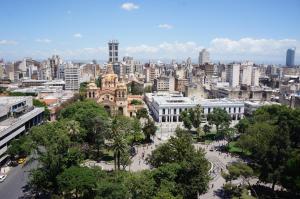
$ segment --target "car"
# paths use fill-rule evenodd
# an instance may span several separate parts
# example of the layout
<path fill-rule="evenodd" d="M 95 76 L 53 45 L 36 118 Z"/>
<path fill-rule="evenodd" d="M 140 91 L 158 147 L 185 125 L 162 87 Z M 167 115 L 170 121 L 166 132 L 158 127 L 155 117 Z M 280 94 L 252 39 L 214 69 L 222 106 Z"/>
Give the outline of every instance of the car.
<path fill-rule="evenodd" d="M 211 147 L 209 151 L 214 151 L 213 147 L 212 149 Z"/>
<path fill-rule="evenodd" d="M 0 182 L 2 182 L 6 179 L 7 175 L 3 174 L 0 174 Z"/>
<path fill-rule="evenodd" d="M 18 159 L 18 164 L 23 164 L 26 160 L 26 158 L 22 158 Z"/>

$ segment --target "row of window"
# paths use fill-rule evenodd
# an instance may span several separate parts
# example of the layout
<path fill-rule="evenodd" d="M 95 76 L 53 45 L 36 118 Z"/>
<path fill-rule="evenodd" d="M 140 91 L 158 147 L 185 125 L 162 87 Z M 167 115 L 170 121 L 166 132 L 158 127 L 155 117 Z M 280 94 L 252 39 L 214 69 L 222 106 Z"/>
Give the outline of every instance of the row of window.
<path fill-rule="evenodd" d="M 241 113 L 241 107 L 229 107 L 229 113 Z M 165 114 L 169 114 L 171 113 L 171 109 L 162 109 L 162 113 L 163 115 Z M 187 110 L 187 108 L 179 108 L 179 115 L 183 110 Z M 207 109 L 209 114 L 210 113 L 213 111 L 213 108 L 209 108 Z M 177 109 L 173 109 L 173 114 L 177 114 Z M 202 108 L 203 113 L 204 112 L 204 108 Z M 226 110 L 225 106 L 223 109 L 224 110 Z"/>

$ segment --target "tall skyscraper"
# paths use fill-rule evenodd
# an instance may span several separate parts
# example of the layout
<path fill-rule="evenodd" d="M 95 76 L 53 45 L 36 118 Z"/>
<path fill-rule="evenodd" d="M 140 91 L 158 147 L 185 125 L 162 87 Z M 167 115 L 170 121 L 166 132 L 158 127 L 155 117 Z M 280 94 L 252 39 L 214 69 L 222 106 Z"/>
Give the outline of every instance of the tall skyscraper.
<path fill-rule="evenodd" d="M 210 63 L 210 57 L 209 52 L 205 49 L 203 49 L 199 54 L 199 65 L 202 65 L 206 63 Z"/>
<path fill-rule="evenodd" d="M 71 90 L 78 91 L 80 86 L 80 71 L 78 66 L 71 64 L 73 63 L 68 63 L 64 69 L 65 83 L 65 90 Z"/>
<path fill-rule="evenodd" d="M 119 44 L 117 40 L 112 40 L 108 42 L 109 54 L 109 63 L 113 63 L 118 62 L 118 48 Z"/>
<path fill-rule="evenodd" d="M 239 85 L 240 71 L 240 64 L 238 64 L 232 63 L 234 64 L 230 64 L 227 66 L 226 73 L 226 81 L 230 83 L 228 84 L 232 87 L 235 87 Z"/>
<path fill-rule="evenodd" d="M 287 50 L 286 57 L 286 66 L 292 67 L 296 64 L 294 64 L 295 58 L 295 54 L 296 48 L 291 48 Z"/>

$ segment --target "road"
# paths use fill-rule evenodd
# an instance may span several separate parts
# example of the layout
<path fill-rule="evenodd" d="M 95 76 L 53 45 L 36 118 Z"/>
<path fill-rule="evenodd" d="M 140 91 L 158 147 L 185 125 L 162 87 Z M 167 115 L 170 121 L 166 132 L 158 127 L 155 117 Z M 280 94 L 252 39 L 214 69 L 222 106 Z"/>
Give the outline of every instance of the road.
<path fill-rule="evenodd" d="M 24 165 L 19 165 L 16 167 L 11 168 L 9 172 L 7 177 L 4 182 L 0 183 L 0 198 L 3 199 L 13 199 L 26 198 L 27 193 L 28 189 L 27 190 L 27 185 L 29 174 L 29 170 L 36 166 L 36 163 L 31 163 L 23 166 Z"/>

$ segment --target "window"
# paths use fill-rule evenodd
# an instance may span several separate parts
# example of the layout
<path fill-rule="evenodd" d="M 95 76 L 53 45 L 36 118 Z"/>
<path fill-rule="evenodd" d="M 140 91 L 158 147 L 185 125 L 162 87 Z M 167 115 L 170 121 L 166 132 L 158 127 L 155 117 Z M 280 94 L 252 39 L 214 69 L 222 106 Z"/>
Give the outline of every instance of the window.
<path fill-rule="evenodd" d="M 109 49 L 110 50 L 112 50 L 112 46 L 110 44 Z"/>
<path fill-rule="evenodd" d="M 174 114 L 178 114 L 176 113 L 177 111 L 177 109 L 174 109 Z"/>
<path fill-rule="evenodd" d="M 210 113 L 211 109 L 212 108 L 208 108 L 208 113 Z"/>
<path fill-rule="evenodd" d="M 163 109 L 162 112 L 162 114 L 165 114 L 165 109 Z"/>
<path fill-rule="evenodd" d="M 118 50 L 118 46 L 115 46 L 115 50 Z"/>

